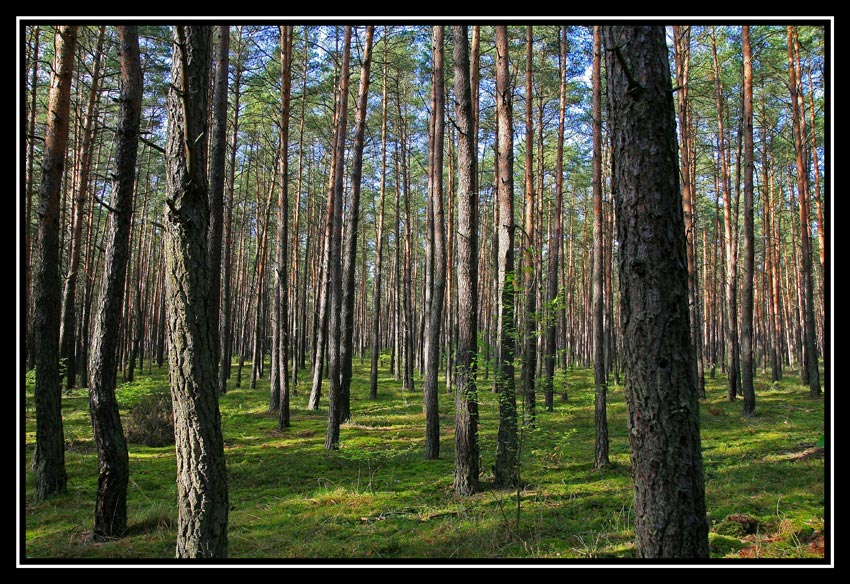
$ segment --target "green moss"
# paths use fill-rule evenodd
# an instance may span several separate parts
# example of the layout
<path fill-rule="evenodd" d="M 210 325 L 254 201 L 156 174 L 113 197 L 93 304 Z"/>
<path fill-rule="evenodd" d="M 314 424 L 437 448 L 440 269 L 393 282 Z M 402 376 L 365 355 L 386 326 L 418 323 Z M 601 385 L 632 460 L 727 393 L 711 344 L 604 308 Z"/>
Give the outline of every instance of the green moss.
<path fill-rule="evenodd" d="M 332 453 L 323 448 L 327 422 L 327 397 L 323 396 L 318 413 L 307 410 L 309 380 L 303 375 L 291 402 L 291 427 L 277 432 L 277 414 L 268 412 L 268 380 L 259 380 L 257 390 L 231 388 L 220 400 L 230 496 L 229 553 L 231 558 L 428 558 L 451 559 L 526 558 L 635 558 L 634 513 L 625 401 L 622 387 L 610 386 L 608 408 L 611 467 L 601 472 L 593 469 L 594 428 L 592 371 L 568 369 L 555 381 L 567 389 L 568 401 L 555 400 L 555 412 L 538 409 L 536 429 L 523 431 L 519 524 L 517 520 L 517 492 L 491 488 L 498 420 L 498 397 L 490 391 L 492 380 L 479 379 L 480 418 L 481 492 L 466 498 L 452 493 L 454 400 L 440 387 L 441 459 L 424 460 L 424 421 L 421 390 L 407 393 L 384 369 L 379 377 L 378 400 L 368 400 L 368 365 L 356 362 L 352 387 L 352 420 L 341 428 L 341 450 Z M 757 392 L 758 416 L 752 420 L 741 417 L 741 403 L 726 401 L 724 376 L 707 383 L 708 399 L 701 401 L 707 510 L 713 524 L 712 553 L 715 558 L 738 550 L 746 531 L 729 516 L 746 515 L 757 521 L 760 557 L 812 557 L 807 545 L 815 532 L 823 530 L 824 458 L 799 459 L 796 454 L 814 445 L 824 426 L 823 401 L 813 401 L 787 377 L 774 389 Z M 154 447 L 130 444 L 129 533 L 123 540 L 99 545 L 89 542 L 98 472 L 85 387 L 63 397 L 69 494 L 32 505 L 34 484 L 29 466 L 34 448 L 35 426 L 32 387 L 27 388 L 25 408 L 26 556 L 44 558 L 173 558 L 176 524 L 174 446 Z M 167 368 L 147 373 L 147 364 L 134 382 L 118 388 L 122 415 L 148 396 L 168 394 Z M 712 415 L 708 408 L 721 409 L 726 415 Z"/>
<path fill-rule="evenodd" d="M 709 533 L 709 548 L 712 557 L 724 557 L 734 553 L 740 550 L 744 547 L 744 543 L 739 539 L 727 535 L 723 535 L 716 533 Z"/>

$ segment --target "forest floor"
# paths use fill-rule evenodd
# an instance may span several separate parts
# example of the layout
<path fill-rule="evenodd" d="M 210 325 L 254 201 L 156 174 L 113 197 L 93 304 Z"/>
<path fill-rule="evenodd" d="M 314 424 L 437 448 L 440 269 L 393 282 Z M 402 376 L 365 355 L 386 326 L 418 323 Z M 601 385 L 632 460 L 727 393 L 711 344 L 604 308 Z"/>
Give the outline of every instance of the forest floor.
<path fill-rule="evenodd" d="M 303 371 L 291 405 L 291 428 L 277 432 L 277 413 L 268 412 L 268 380 L 259 380 L 257 390 L 247 389 L 248 366 L 240 389 L 231 389 L 220 399 L 229 481 L 229 557 L 234 559 L 347 560 L 417 559 L 440 560 L 635 558 L 634 517 L 623 387 L 610 385 L 608 407 L 611 467 L 594 471 L 594 396 L 591 370 L 574 369 L 557 379 L 554 413 L 538 408 L 536 428 L 523 430 L 520 458 L 523 487 L 516 492 L 492 489 L 498 415 L 496 395 L 489 391 L 493 382 L 480 375 L 480 439 L 482 492 L 467 498 L 452 492 L 454 445 L 454 398 L 440 393 L 441 459 L 425 461 L 421 382 L 411 394 L 382 369 L 377 400 L 368 400 L 368 364 L 355 361 L 350 422 L 342 426 L 339 452 L 323 449 L 327 419 L 327 380 L 319 413 L 307 411 L 308 379 Z M 701 425 L 711 558 L 823 559 L 825 506 L 824 399 L 812 401 L 794 373 L 786 371 L 784 380 L 775 386 L 764 373 L 756 378 L 757 410 L 754 418 L 742 417 L 742 401 L 727 402 L 724 375 L 707 381 L 708 398 L 701 400 Z M 33 505 L 34 480 L 30 468 L 36 437 L 32 374 L 28 375 L 25 396 L 25 438 L 21 446 L 21 525 L 26 529 L 20 558 L 105 559 L 173 558 L 176 533 L 175 453 L 173 445 L 154 448 L 130 443 L 129 534 L 123 539 L 98 544 L 91 539 L 98 462 L 90 425 L 87 389 L 76 389 L 63 397 L 68 494 Z M 118 397 L 124 417 L 149 394 L 167 394 L 167 367 L 148 372 L 147 363 L 134 382 L 119 385 Z"/>

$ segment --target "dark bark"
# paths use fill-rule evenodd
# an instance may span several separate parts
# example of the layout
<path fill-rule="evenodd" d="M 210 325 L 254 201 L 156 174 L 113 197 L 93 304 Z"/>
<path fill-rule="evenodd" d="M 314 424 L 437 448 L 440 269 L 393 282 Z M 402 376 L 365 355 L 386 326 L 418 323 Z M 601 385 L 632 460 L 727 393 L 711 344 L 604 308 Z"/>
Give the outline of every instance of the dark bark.
<path fill-rule="evenodd" d="M 458 322 L 455 409 L 455 460 L 454 489 L 457 494 L 470 495 L 478 491 L 479 463 L 478 430 L 478 400 L 476 384 L 477 357 L 478 265 L 478 197 L 474 188 L 477 170 L 477 153 L 473 147 L 475 143 L 472 104 L 471 100 L 469 50 L 466 26 L 457 25 L 453 27 L 454 45 L 454 64 L 458 154 L 457 206 L 458 214 L 457 260 Z"/>
<path fill-rule="evenodd" d="M 209 166 L 210 196 L 210 221 L 208 238 L 209 304 L 209 320 L 214 339 L 213 343 L 215 363 L 219 363 L 222 350 L 220 339 L 221 270 L 223 226 L 224 215 L 223 202 L 225 179 L 225 162 L 227 131 L 227 116 L 230 34 L 229 25 L 217 26 L 217 41 L 215 47 L 215 73 L 213 81 L 212 112 L 212 124 L 210 132 L 210 157 Z"/>
<path fill-rule="evenodd" d="M 35 497 L 37 501 L 66 492 L 67 484 L 64 457 L 64 436 L 61 412 L 61 382 L 59 370 L 60 289 L 59 266 L 59 213 L 61 188 L 69 129 L 70 107 L 70 88 L 73 71 L 77 32 L 77 26 L 61 26 L 56 28 L 54 43 L 54 61 L 50 84 L 41 181 L 39 192 L 38 228 L 36 244 L 36 267 L 34 283 L 34 304 L 33 327 L 37 354 L 35 396 L 36 418 L 36 445 L 32 464 L 35 476 Z"/>
<path fill-rule="evenodd" d="M 743 75 L 743 140 L 744 174 L 743 184 L 744 198 L 744 249 L 742 286 L 741 347 L 742 391 L 744 399 L 743 412 L 745 416 L 752 416 L 755 412 L 754 376 L 755 372 L 753 344 L 754 294 L 755 273 L 754 268 L 754 238 L 753 179 L 754 164 L 753 149 L 753 129 L 752 56 L 749 32 L 749 26 L 742 26 Z"/>
<path fill-rule="evenodd" d="M 33 308 L 33 294 L 31 277 L 32 271 L 31 260 L 32 232 L 32 206 L 35 164 L 34 154 L 38 80 L 40 36 L 40 26 L 35 26 L 32 33 L 31 74 L 31 93 L 27 128 L 26 189 L 24 243 L 24 252 L 23 267 L 25 271 L 25 288 L 27 307 L 27 322 L 32 322 Z M 28 371 L 35 367 L 35 347 L 33 333 L 33 327 L 27 327 L 25 340 L 26 366 Z"/>
<path fill-rule="evenodd" d="M 639 558 L 707 558 L 709 552 L 699 428 L 698 394 L 691 372 L 685 229 L 678 181 L 676 129 L 664 27 L 605 26 L 604 31 L 613 163 L 613 181 L 620 249 L 619 266 L 628 423 L 635 493 L 635 530 Z"/>
<path fill-rule="evenodd" d="M 607 413 L 607 376 L 605 366 L 604 343 L 604 303 L 603 292 L 604 282 L 603 223 L 602 200 L 602 128 L 601 87 L 601 34 L 599 26 L 594 26 L 593 30 L 592 101 L 593 114 L 592 177 L 593 201 L 593 259 L 592 292 L 593 334 L 595 401 L 595 468 L 606 468 L 609 464 L 609 447 Z"/>
<path fill-rule="evenodd" d="M 119 26 L 119 35 L 121 63 L 121 106 L 116 134 L 115 181 L 111 204 L 115 211 L 108 229 L 104 270 L 99 299 L 96 310 L 90 355 L 89 382 L 90 410 L 95 443 L 97 447 L 99 467 L 94 533 L 96 538 L 122 537 L 127 529 L 127 512 L 126 505 L 129 470 L 128 454 L 115 393 L 117 368 L 116 353 L 117 339 L 128 260 L 133 208 L 135 175 L 143 86 L 137 26 Z"/>
<path fill-rule="evenodd" d="M 332 196 L 333 209 L 328 254 L 327 289 L 329 296 L 328 341 L 327 345 L 329 378 L 329 395 L 328 424 L 325 443 L 325 448 L 335 450 L 339 448 L 339 431 L 341 420 L 341 403 L 342 399 L 340 382 L 341 324 L 342 296 L 341 275 L 342 213 L 343 203 L 345 137 L 347 124 L 350 48 L 352 26 L 346 26 L 344 33 L 342 62 L 338 92 L 338 118 L 334 134 L 335 145 L 334 150 L 335 157 Z"/>
<path fill-rule="evenodd" d="M 514 313 L 515 309 L 514 239 L 513 196 L 512 88 L 510 83 L 507 26 L 496 26 L 496 96 L 499 121 L 498 125 L 499 143 L 499 176 L 498 201 L 499 213 L 498 236 L 498 276 L 500 292 L 499 311 L 499 325 L 500 357 L 496 378 L 499 406 L 499 422 L 494 482 L 497 487 L 515 487 L 519 481 L 517 421 L 514 367 L 516 332 Z"/>
<path fill-rule="evenodd" d="M 345 230 L 344 249 L 342 263 L 342 276 L 341 323 L 342 343 L 340 349 L 340 422 L 347 422 L 350 417 L 350 391 L 352 371 L 354 315 L 355 277 L 355 269 L 357 246 L 357 233 L 359 224 L 361 179 L 363 163 L 368 95 L 374 26 L 366 26 L 366 34 L 363 49 L 361 72 L 354 125 L 355 134 L 351 165 L 351 196 Z"/>
<path fill-rule="evenodd" d="M 443 49 L 444 26 L 438 25 L 433 27 L 432 55 L 433 60 L 432 95 L 432 132 L 430 144 L 429 193 L 429 203 L 431 211 L 433 236 L 431 245 L 432 253 L 432 291 L 430 297 L 430 312 L 426 313 L 425 350 L 425 366 L 423 388 L 426 420 L 425 443 L 425 459 L 439 459 L 440 446 L 439 441 L 438 376 L 440 360 L 440 334 L 443 317 L 442 313 L 446 281 L 446 260 L 443 203 L 443 158 L 445 115 L 445 98 Z"/>
<path fill-rule="evenodd" d="M 168 135 L 166 149 L 167 209 L 165 217 L 165 240 L 167 280 L 166 311 L 168 320 L 170 385 L 173 404 L 177 469 L 177 492 L 178 514 L 176 556 L 180 558 L 223 558 L 227 556 L 228 488 L 216 383 L 214 336 L 208 320 L 209 306 L 207 249 L 210 211 L 206 171 L 208 96 L 211 27 L 176 26 L 174 30 L 174 48 L 171 72 L 172 86 L 168 94 Z"/>
<path fill-rule="evenodd" d="M 558 316 L 561 311 L 558 307 L 558 275 L 562 230 L 563 202 L 563 153 L 565 122 L 566 84 L 566 28 L 562 26 L 560 30 L 560 81 L 559 118 L 556 154 L 555 207 L 548 249 L 547 278 L 546 300 L 549 312 L 546 322 L 546 341 L 544 358 L 543 387 L 546 410 L 553 411 L 554 375 L 557 347 L 556 333 L 558 321 Z"/>

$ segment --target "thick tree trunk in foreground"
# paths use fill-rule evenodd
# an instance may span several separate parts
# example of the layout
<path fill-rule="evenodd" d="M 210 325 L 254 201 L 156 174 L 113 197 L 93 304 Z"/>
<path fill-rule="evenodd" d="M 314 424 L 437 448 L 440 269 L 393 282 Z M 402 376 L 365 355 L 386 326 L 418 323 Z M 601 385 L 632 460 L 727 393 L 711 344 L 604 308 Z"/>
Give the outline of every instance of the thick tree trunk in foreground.
<path fill-rule="evenodd" d="M 478 403 L 475 377 L 477 366 L 478 256 L 478 197 L 474 188 L 477 169 L 477 154 L 473 147 L 475 143 L 470 84 L 469 48 L 467 38 L 467 27 L 457 25 L 453 27 L 454 43 L 456 114 L 458 129 L 458 186 L 457 190 L 458 232 L 457 244 L 458 326 L 455 407 L 455 458 L 454 491 L 459 494 L 469 495 L 478 491 L 479 461 L 478 434 Z"/>
<path fill-rule="evenodd" d="M 35 394 L 36 420 L 36 445 L 32 464 L 35 475 L 35 497 L 39 502 L 50 496 L 66 492 L 67 484 L 64 457 L 64 435 L 61 411 L 61 381 L 59 375 L 59 349 L 60 307 L 61 303 L 59 269 L 59 218 L 60 196 L 69 129 L 70 107 L 70 89 L 77 36 L 77 26 L 61 26 L 56 29 L 54 44 L 55 54 L 48 98 L 48 109 L 42 169 L 43 174 L 39 194 L 38 228 L 36 246 L 36 267 L 34 283 L 34 314 L 33 323 L 35 346 L 37 353 Z"/>
<path fill-rule="evenodd" d="M 166 147 L 167 206 L 165 240 L 167 283 L 166 312 L 169 325 L 169 363 L 175 432 L 178 516 L 176 554 L 178 558 L 225 558 L 227 554 L 228 493 L 225 461 L 216 383 L 214 336 L 207 319 L 209 303 L 207 249 L 210 210 L 206 174 L 207 127 L 207 102 L 210 61 L 210 26 L 177 26 L 174 30 L 174 48 L 171 72 L 173 84 L 168 94 L 168 137 Z"/>
<path fill-rule="evenodd" d="M 99 472 L 95 514 L 94 536 L 103 538 L 124 536 L 127 526 L 127 490 L 129 474 L 128 453 L 115 394 L 117 366 L 116 351 L 122 300 L 129 254 L 129 243 L 133 208 L 135 173 L 143 86 L 137 26 L 120 26 L 119 33 L 121 64 L 121 107 L 116 135 L 115 188 L 111 200 L 114 212 L 107 235 L 105 263 L 100 295 L 96 311 L 89 366 L 90 378 L 89 382 L 90 410 L 94 437 L 98 452 Z"/>
<path fill-rule="evenodd" d="M 686 240 L 678 180 L 676 130 L 664 28 L 608 26 L 604 27 L 611 131 L 613 135 L 614 191 L 620 248 L 619 267 L 622 306 L 623 350 L 635 497 L 635 528 L 639 558 L 708 558 L 708 545 L 703 473 L 700 443 L 698 395 L 691 372 L 688 302 Z"/>
<path fill-rule="evenodd" d="M 496 26 L 496 98 L 499 121 L 498 125 L 499 143 L 499 180 L 497 197 L 500 217 L 498 228 L 498 273 L 500 293 L 499 318 L 500 359 L 496 377 L 499 405 L 499 422 L 494 482 L 497 487 L 515 487 L 519 479 L 516 398 L 514 367 L 516 332 L 514 313 L 515 309 L 514 256 L 513 182 L 512 89 L 510 83 L 507 26 Z"/>

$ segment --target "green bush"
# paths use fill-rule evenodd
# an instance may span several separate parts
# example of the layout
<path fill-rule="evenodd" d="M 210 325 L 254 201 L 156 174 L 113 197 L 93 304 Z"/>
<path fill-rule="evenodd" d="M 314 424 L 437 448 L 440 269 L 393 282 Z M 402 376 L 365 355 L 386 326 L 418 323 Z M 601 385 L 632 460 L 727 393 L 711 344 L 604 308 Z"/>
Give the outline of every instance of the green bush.
<path fill-rule="evenodd" d="M 174 431 L 171 401 L 168 395 L 152 395 L 138 402 L 132 409 L 126 424 L 126 437 L 128 442 L 136 443 L 156 447 L 174 444 Z"/>
<path fill-rule="evenodd" d="M 744 544 L 739 540 L 735 538 L 715 533 L 709 533 L 709 547 L 711 555 L 717 557 L 717 556 L 722 557 L 738 551 L 744 547 Z"/>

